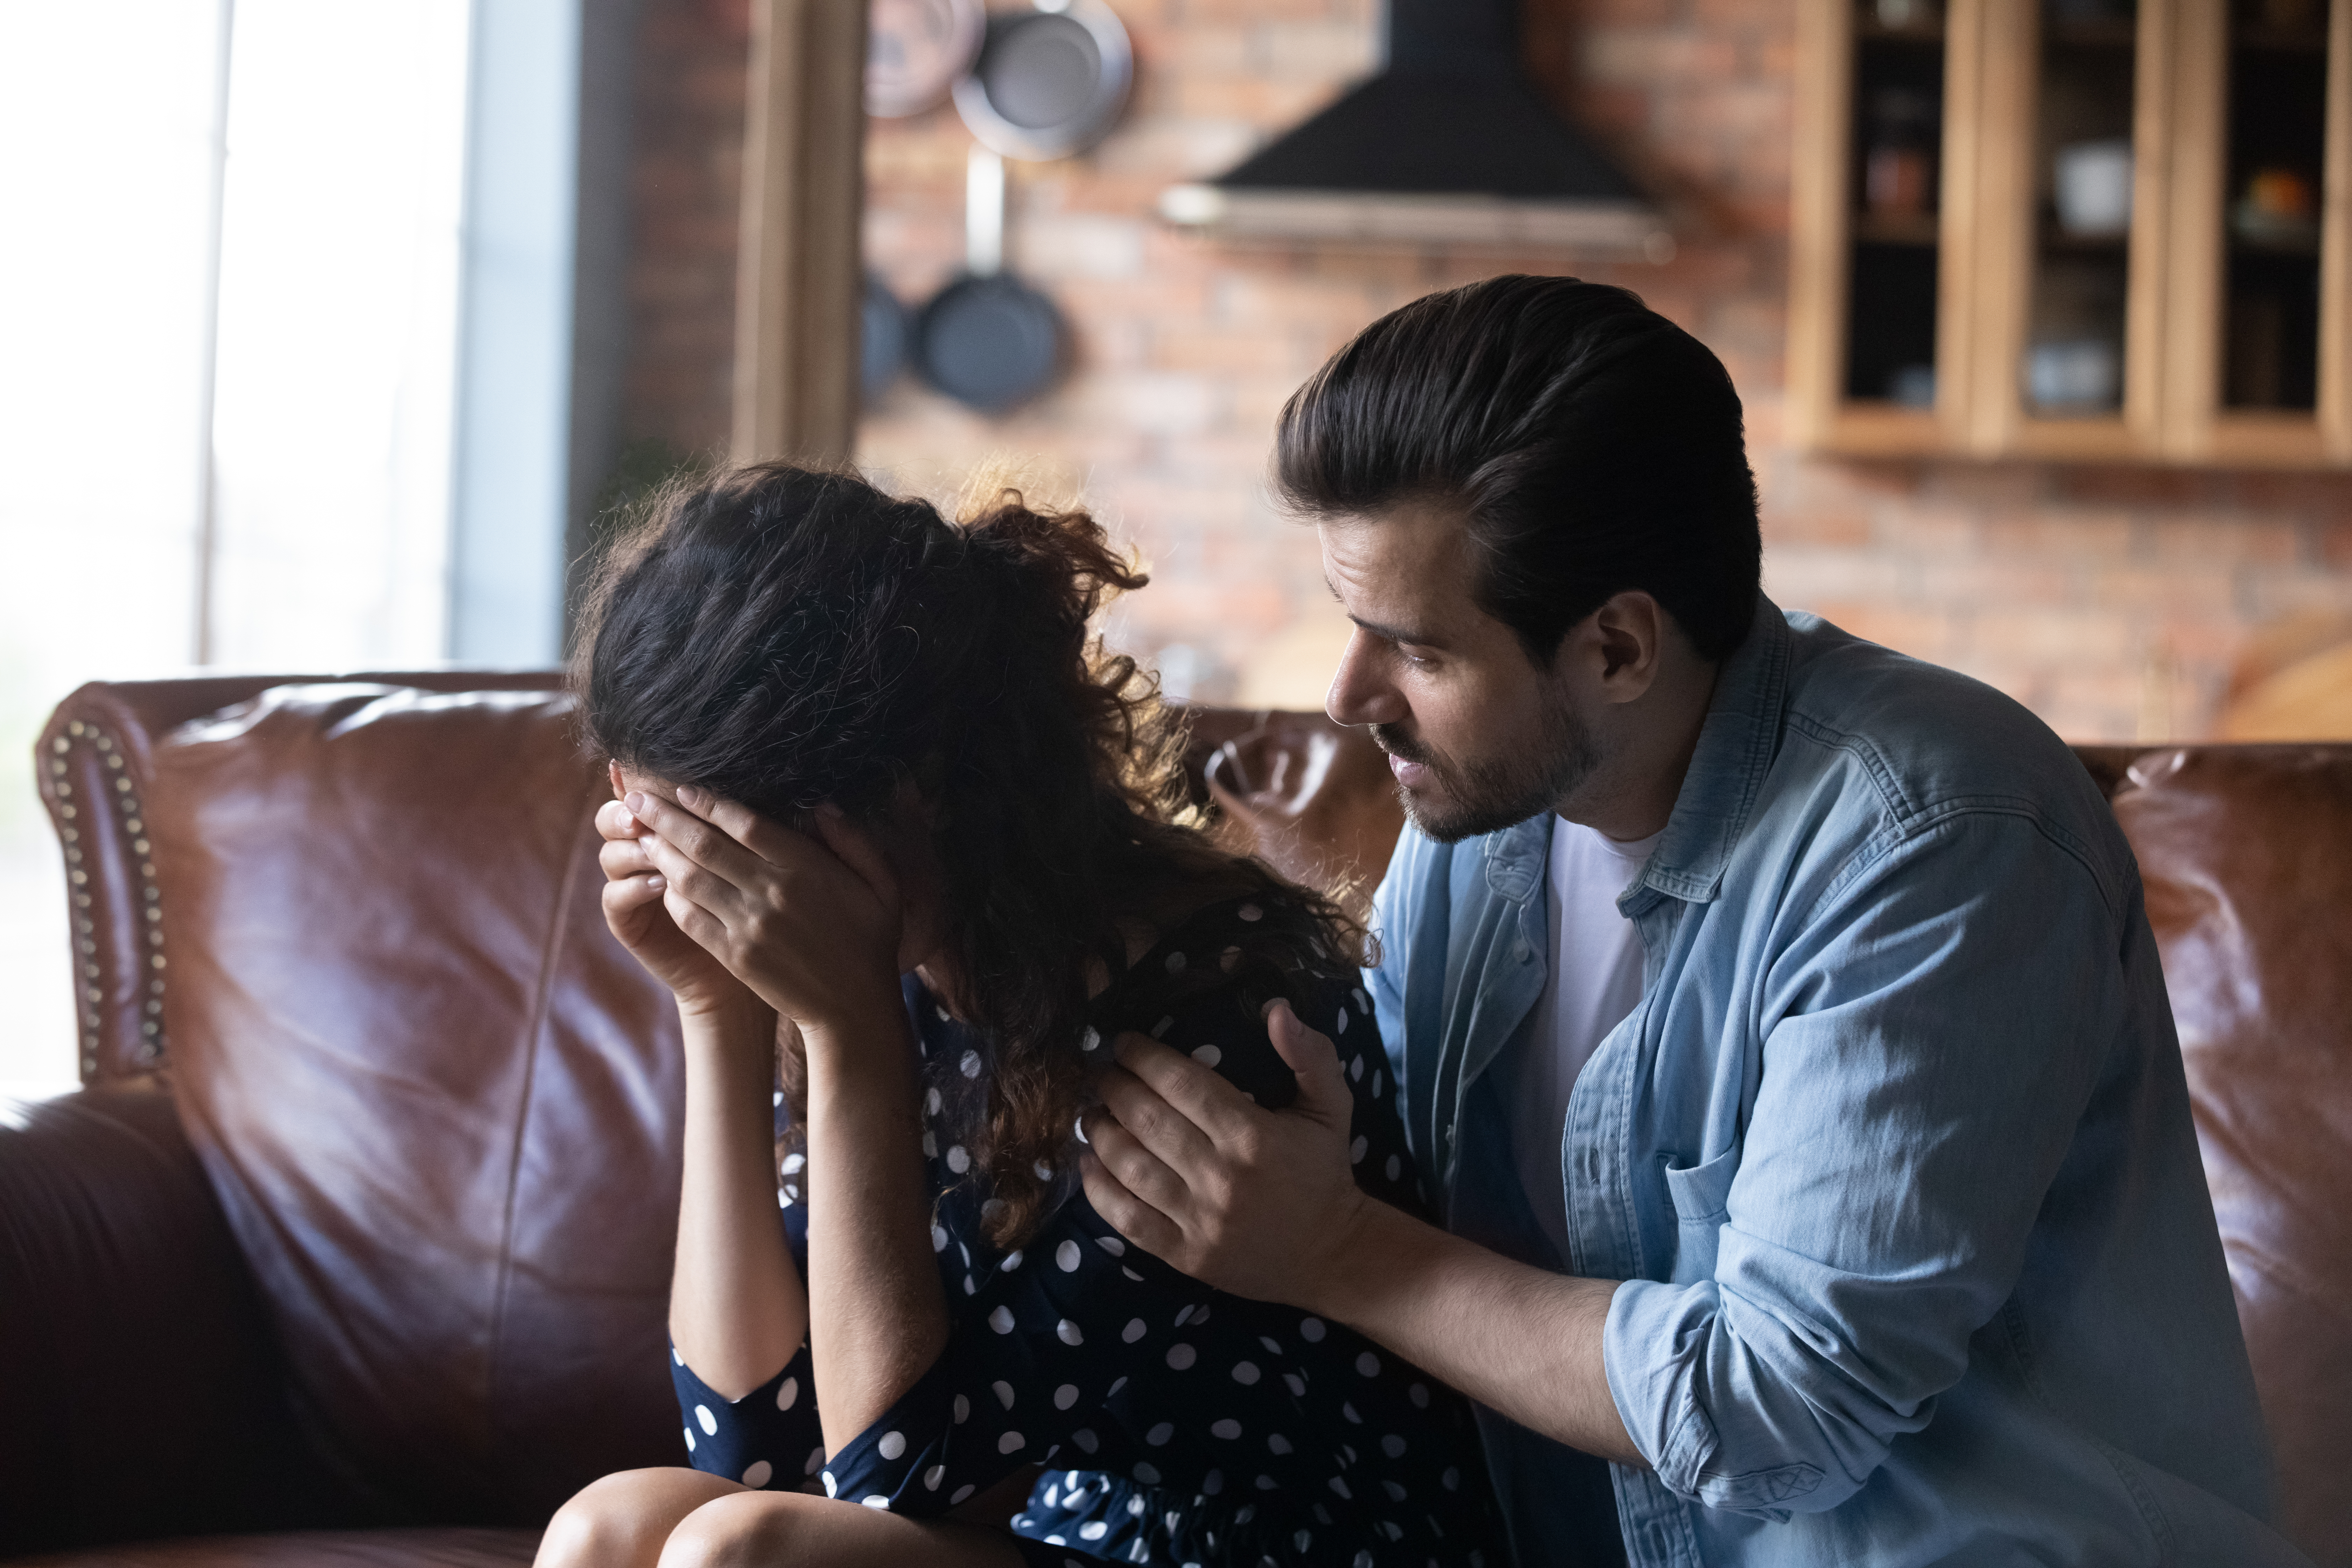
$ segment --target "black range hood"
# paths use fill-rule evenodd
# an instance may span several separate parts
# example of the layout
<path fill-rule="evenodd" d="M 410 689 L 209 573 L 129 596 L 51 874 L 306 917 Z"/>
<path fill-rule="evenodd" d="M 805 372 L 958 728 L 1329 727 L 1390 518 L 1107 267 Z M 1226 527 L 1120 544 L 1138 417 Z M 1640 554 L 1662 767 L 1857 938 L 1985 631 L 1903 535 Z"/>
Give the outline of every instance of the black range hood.
<path fill-rule="evenodd" d="M 1221 177 L 1163 191 L 1160 212 L 1170 223 L 1227 238 L 1418 246 L 1552 247 L 1669 260 L 1675 244 L 1663 215 L 1600 147 L 1553 110 L 1521 66 L 1517 0 L 1387 0 L 1384 68 Z"/>

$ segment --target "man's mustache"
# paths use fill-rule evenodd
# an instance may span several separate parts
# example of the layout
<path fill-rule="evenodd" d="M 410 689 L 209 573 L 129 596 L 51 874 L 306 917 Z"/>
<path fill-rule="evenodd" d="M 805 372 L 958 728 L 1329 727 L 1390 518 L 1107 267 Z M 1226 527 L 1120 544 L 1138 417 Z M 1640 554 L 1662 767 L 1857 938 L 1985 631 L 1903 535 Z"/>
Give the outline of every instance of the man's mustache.
<path fill-rule="evenodd" d="M 1426 751 L 1395 726 L 1375 723 L 1369 727 L 1371 737 L 1383 751 L 1407 763 L 1425 763 L 1430 760 Z"/>

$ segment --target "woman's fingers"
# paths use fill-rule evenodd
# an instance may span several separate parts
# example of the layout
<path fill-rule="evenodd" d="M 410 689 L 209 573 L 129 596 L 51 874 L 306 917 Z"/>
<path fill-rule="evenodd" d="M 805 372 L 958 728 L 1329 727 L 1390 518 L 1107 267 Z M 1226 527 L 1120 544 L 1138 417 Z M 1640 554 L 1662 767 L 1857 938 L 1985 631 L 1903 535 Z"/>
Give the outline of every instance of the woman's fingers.
<path fill-rule="evenodd" d="M 603 907 L 609 917 L 629 914 L 659 902 L 667 886 L 666 879 L 656 873 L 613 879 L 603 891 Z"/>
<path fill-rule="evenodd" d="M 602 910 L 611 932 L 635 953 L 649 941 L 658 941 L 658 925 L 667 920 L 661 909 L 666 885 L 662 878 L 647 875 L 609 880 L 602 891 Z"/>
<path fill-rule="evenodd" d="M 895 871 L 871 835 L 852 822 L 839 808 L 827 803 L 815 813 L 816 826 L 825 847 L 866 885 L 885 910 L 895 912 L 899 909 L 899 893 Z"/>
<path fill-rule="evenodd" d="M 645 841 L 634 838 L 608 839 L 599 847 L 599 865 L 610 881 L 656 873 L 656 868 L 645 847 Z"/>
<path fill-rule="evenodd" d="M 663 837 L 651 837 L 640 841 L 650 874 L 663 879 L 667 903 L 679 927 L 740 976 L 747 935 L 758 926 L 757 898 L 684 856 Z M 677 911 L 690 909 L 695 918 L 690 921 Z"/>
<path fill-rule="evenodd" d="M 759 869 L 756 857 L 722 830 L 678 803 L 647 791 L 632 791 L 622 803 L 625 810 L 678 856 L 734 888 L 750 888 Z M 665 864 L 664 871 L 677 882 L 679 870 Z"/>
<path fill-rule="evenodd" d="M 638 819 L 621 800 L 615 799 L 601 804 L 593 816 L 593 823 L 599 834 L 608 841 L 627 841 L 644 830 Z"/>
<path fill-rule="evenodd" d="M 736 802 L 715 797 L 708 791 L 693 786 L 680 786 L 677 792 L 680 802 L 761 859 L 783 866 L 809 848 L 809 838 Z"/>
<path fill-rule="evenodd" d="M 659 893 L 665 908 L 675 924 L 689 938 L 724 963 L 729 958 L 730 946 L 725 922 L 680 889 L 674 879 Z"/>

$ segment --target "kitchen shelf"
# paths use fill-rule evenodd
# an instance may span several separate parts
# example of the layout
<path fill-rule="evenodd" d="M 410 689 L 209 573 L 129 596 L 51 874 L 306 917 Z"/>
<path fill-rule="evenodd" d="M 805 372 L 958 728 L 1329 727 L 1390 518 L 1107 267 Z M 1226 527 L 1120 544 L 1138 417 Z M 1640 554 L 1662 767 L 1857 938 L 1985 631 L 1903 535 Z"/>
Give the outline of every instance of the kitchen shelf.
<path fill-rule="evenodd" d="M 1856 244 L 1931 247 L 1939 244 L 1940 222 L 1934 215 L 1905 216 L 1878 216 L 1862 215 L 1853 221 L 1853 237 Z"/>
<path fill-rule="evenodd" d="M 1790 426 L 1800 441 L 1822 452 L 2317 468 L 2352 467 L 2352 0 L 2313 0 L 2313 26 L 2276 27 L 2262 0 L 2118 0 L 2112 17 L 2062 16 L 2049 0 L 1948 0 L 1940 26 L 1889 29 L 1875 23 L 1872 0 L 1799 0 L 1799 110 L 1791 224 Z M 2058 223 L 2057 150 L 2127 144 L 2131 159 L 2105 179 L 2105 211 L 2129 195 L 2126 232 L 2071 233 Z M 2284 221 L 2309 216 L 2311 235 L 2245 236 L 2232 219 L 2252 200 Z M 2071 152 L 2073 212 L 2102 210 L 2081 193 L 2089 158 Z"/>

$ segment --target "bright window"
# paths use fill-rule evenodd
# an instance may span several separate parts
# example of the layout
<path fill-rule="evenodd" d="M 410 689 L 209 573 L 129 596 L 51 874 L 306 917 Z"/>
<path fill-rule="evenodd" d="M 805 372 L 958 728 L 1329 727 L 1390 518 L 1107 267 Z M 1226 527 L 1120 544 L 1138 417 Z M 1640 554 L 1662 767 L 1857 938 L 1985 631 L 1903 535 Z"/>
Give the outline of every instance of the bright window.
<path fill-rule="evenodd" d="M 451 458 L 464 180 L 468 0 L 408 0 L 392 6 L 236 0 L 229 70 L 220 69 L 225 13 L 217 0 L 115 0 L 102 6 L 0 0 L 0 1091 L 65 1088 L 73 1081 L 75 1037 L 58 849 L 31 786 L 30 745 L 53 704 L 83 680 L 170 674 L 203 658 L 235 668 L 311 671 L 434 662 L 448 647 Z"/>

